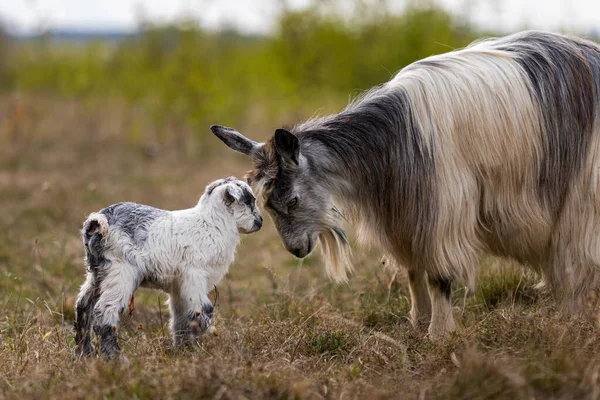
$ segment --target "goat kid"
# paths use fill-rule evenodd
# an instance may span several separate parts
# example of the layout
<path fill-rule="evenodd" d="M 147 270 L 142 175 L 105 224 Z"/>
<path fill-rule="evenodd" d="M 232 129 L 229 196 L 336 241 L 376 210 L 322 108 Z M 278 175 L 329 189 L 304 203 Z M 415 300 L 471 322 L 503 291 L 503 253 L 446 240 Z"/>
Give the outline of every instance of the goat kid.
<path fill-rule="evenodd" d="M 90 337 L 91 327 L 100 339 L 100 352 L 110 359 L 121 356 L 121 351 L 117 338 L 117 326 L 121 315 L 138 286 L 159 289 L 169 294 L 170 326 L 175 346 L 188 344 L 212 324 L 213 307 L 207 293 L 213 286 L 219 283 L 234 260 L 235 250 L 240 241 L 240 233 L 255 233 L 262 227 L 262 216 L 257 208 L 252 190 L 245 182 L 230 177 L 209 184 L 195 207 L 183 210 L 168 211 L 133 203 L 118 203 L 91 214 L 83 224 L 82 235 L 86 256 L 87 278 L 81 288 L 76 305 L 75 338 L 78 356 L 86 356 L 95 352 Z"/>

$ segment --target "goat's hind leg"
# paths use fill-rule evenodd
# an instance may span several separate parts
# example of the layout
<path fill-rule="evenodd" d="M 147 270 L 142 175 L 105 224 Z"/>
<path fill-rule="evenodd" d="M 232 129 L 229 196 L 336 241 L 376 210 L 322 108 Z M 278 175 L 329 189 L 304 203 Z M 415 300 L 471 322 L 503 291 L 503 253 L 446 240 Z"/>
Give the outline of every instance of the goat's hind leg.
<path fill-rule="evenodd" d="M 111 359 L 121 356 L 121 349 L 118 342 L 117 335 L 117 327 L 122 313 L 129 304 L 131 297 L 139 285 L 140 279 L 139 274 L 134 268 L 127 264 L 121 264 L 113 263 L 100 283 L 100 296 L 94 308 L 94 314 L 95 320 L 94 331 L 100 338 L 100 350 L 103 355 Z"/>
<path fill-rule="evenodd" d="M 75 329 L 75 337 L 77 357 L 88 356 L 94 353 L 94 347 L 91 341 L 91 330 L 93 319 L 93 310 L 98 298 L 98 289 L 96 280 L 92 272 L 87 272 L 86 280 L 82 286 L 76 302 L 76 319 L 74 327 Z"/>

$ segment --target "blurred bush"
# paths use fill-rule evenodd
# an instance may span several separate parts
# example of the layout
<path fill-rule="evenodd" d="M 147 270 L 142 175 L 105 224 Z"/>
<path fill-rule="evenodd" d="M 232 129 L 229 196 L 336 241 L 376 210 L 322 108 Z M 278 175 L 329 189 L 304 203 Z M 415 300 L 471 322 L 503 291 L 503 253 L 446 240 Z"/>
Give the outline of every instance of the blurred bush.
<path fill-rule="evenodd" d="M 352 13 L 341 16 L 329 2 L 317 2 L 304 11 L 281 10 L 274 35 L 266 37 L 244 36 L 234 31 L 208 32 L 189 20 L 172 27 L 145 25 L 142 33 L 118 43 L 91 43 L 84 45 L 60 45 L 45 37 L 16 46 L 0 65 L 0 73 L 4 72 L 4 87 L 11 90 L 40 91 L 80 97 L 115 97 L 143 107 L 150 112 L 158 125 L 174 118 L 190 125 L 201 136 L 206 134 L 208 124 L 217 123 L 243 127 L 264 126 L 269 121 L 277 125 L 296 121 L 317 111 L 332 112 L 346 105 L 348 97 L 389 79 L 395 72 L 416 59 L 464 46 L 476 36 L 472 30 L 439 9 L 409 9 L 399 16 L 357 5 Z M 5 53 L 0 42 L 0 58 Z"/>
<path fill-rule="evenodd" d="M 8 87 L 12 83 L 12 79 L 9 78 L 7 64 L 8 63 L 9 47 L 8 49 L 9 44 L 8 39 L 4 33 L 0 24 L 0 89 Z"/>

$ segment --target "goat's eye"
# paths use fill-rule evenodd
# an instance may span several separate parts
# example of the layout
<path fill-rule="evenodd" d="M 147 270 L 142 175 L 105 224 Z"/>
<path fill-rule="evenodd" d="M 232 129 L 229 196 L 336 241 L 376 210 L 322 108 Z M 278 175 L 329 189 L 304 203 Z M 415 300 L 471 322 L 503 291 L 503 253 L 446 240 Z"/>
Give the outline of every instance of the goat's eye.
<path fill-rule="evenodd" d="M 288 209 L 289 208 L 295 207 L 298 203 L 298 199 L 299 198 L 295 197 L 291 199 L 287 202 Z"/>

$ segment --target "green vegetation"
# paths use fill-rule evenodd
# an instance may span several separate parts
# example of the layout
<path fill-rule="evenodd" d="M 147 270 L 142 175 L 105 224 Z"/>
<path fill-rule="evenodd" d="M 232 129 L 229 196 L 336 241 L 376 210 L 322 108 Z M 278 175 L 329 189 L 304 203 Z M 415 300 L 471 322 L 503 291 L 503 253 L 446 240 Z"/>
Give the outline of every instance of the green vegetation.
<path fill-rule="evenodd" d="M 188 124 L 201 136 L 206 134 L 208 125 L 216 122 L 238 126 L 260 126 L 266 123 L 294 122 L 300 117 L 313 114 L 317 110 L 332 112 L 344 106 L 350 97 L 387 80 L 402 67 L 417 59 L 464 46 L 475 37 L 474 33 L 440 10 L 410 10 L 401 15 L 367 12 L 359 8 L 354 15 L 343 18 L 316 2 L 313 7 L 305 11 L 283 11 L 274 35 L 267 37 L 245 37 L 233 31 L 215 33 L 205 31 L 190 21 L 178 27 L 146 27 L 143 34 L 116 45 L 97 44 L 61 48 L 46 38 L 12 48 L 7 57 L 2 83 L 5 88 L 21 91 L 38 91 L 68 96 L 117 98 L 144 108 L 153 117 L 153 123 L 163 127 L 174 121 Z"/>

